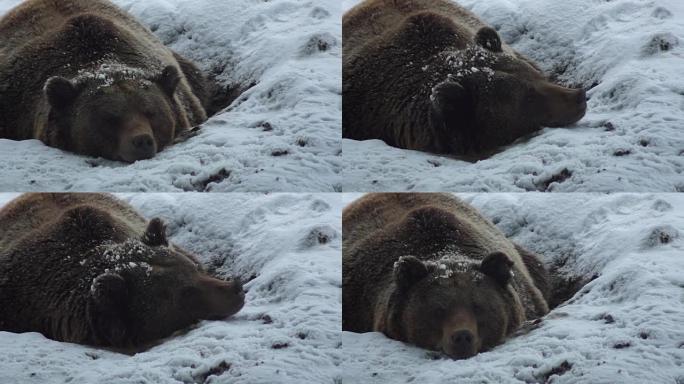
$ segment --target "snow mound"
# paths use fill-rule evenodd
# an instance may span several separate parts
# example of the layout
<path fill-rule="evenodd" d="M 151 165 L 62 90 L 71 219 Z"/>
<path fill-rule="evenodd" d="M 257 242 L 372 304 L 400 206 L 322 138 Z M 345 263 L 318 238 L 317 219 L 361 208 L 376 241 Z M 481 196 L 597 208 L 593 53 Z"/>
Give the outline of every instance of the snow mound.
<path fill-rule="evenodd" d="M 151 29 L 166 45 L 195 62 L 224 85 L 255 86 L 244 93 L 227 108 L 204 123 L 198 136 L 162 151 L 153 159 L 127 164 L 75 155 L 45 146 L 37 140 L 19 142 L 0 139 L 0 191 L 117 191 L 121 192 L 212 191 L 314 191 L 331 192 L 341 189 L 341 156 L 340 137 L 341 115 L 341 38 L 340 5 L 333 0 L 311 2 L 219 0 L 201 0 L 189 2 L 180 0 L 113 0 L 116 4 L 130 12 Z M 0 0 L 0 16 L 20 2 L 16 0 Z"/>
<path fill-rule="evenodd" d="M 684 383 L 684 339 L 682 293 L 684 286 L 684 244 L 678 234 L 684 231 L 684 197 L 676 194 L 623 194 L 607 195 L 576 193 L 570 194 L 467 194 L 460 196 L 476 207 L 510 238 L 542 256 L 546 263 L 569 275 L 597 276 L 565 303 L 551 311 L 535 329 L 511 339 L 492 350 L 466 360 L 453 361 L 373 332 L 362 334 L 343 332 L 344 382 L 381 383 L 627 383 Z"/>
<path fill-rule="evenodd" d="M 684 53 L 684 3 L 678 0 L 640 1 L 624 0 L 588 2 L 584 0 L 494 0 L 490 1 L 460 0 L 462 4 L 498 30 L 504 41 L 539 64 L 543 70 L 559 83 L 589 89 L 588 113 L 575 127 L 544 129 L 535 137 L 523 139 L 494 156 L 475 163 L 469 163 L 449 157 L 393 148 L 378 140 L 359 141 L 343 139 L 345 191 L 543 191 L 566 192 L 584 191 L 671 192 L 684 190 L 684 136 L 680 133 L 684 120 L 684 80 L 681 70 Z M 346 0 L 343 6 L 346 10 L 360 1 Z"/>
<path fill-rule="evenodd" d="M 163 217 L 168 224 L 169 240 L 195 253 L 207 267 L 220 277 L 238 276 L 246 282 L 246 305 L 237 315 L 222 321 L 205 321 L 151 349 L 132 357 L 89 347 L 52 341 L 36 333 L 19 334 L 0 332 L 0 383 L 155 383 L 329 383 L 340 379 L 341 344 L 340 340 L 341 318 L 341 197 L 333 194 L 261 195 L 236 193 L 232 194 L 134 194 L 121 196 L 147 217 Z M 0 194 L 0 205 L 14 196 Z"/>

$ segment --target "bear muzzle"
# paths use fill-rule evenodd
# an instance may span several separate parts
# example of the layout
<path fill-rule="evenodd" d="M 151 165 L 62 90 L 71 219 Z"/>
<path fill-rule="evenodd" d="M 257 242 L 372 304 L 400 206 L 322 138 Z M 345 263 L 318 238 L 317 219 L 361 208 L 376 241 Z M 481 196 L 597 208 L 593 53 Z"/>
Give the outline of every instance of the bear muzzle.
<path fill-rule="evenodd" d="M 238 312 L 244 306 L 245 298 L 245 294 L 242 283 L 237 279 L 229 281 L 224 281 L 209 277 L 202 277 L 199 282 L 202 291 L 206 294 L 208 306 L 206 314 L 204 318 L 208 320 L 217 320 L 226 318 Z"/>
<path fill-rule="evenodd" d="M 546 106 L 547 118 L 541 123 L 545 126 L 552 127 L 561 127 L 570 125 L 582 119 L 586 113 L 587 107 L 587 99 L 585 90 L 567 88 L 552 84 L 547 84 L 539 89 L 546 102 Z"/>
<path fill-rule="evenodd" d="M 119 155 L 120 159 L 126 162 L 132 163 L 139 160 L 149 159 L 155 156 L 157 152 L 157 144 L 152 131 L 149 121 L 145 117 L 136 116 L 124 125 L 122 134 L 120 138 L 119 147 Z"/>
<path fill-rule="evenodd" d="M 480 341 L 478 337 L 478 328 L 476 318 L 472 311 L 465 308 L 459 308 L 453 312 L 447 321 L 443 324 L 442 333 L 441 349 L 446 354 L 453 359 L 463 359 L 471 357 L 477 354 L 480 346 Z"/>
<path fill-rule="evenodd" d="M 443 349 L 445 353 L 454 359 L 463 359 L 471 357 L 477 354 L 477 347 L 476 336 L 470 330 L 464 329 L 462 330 L 458 330 L 454 332 L 449 336 L 449 340 L 447 344 Z"/>

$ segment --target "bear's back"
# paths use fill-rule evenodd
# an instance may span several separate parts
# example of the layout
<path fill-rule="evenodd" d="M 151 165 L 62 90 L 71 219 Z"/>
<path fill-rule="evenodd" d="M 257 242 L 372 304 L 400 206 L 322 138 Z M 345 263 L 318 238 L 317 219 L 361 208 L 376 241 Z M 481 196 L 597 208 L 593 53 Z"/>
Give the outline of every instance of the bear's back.
<path fill-rule="evenodd" d="M 117 228 L 121 228 L 132 234 L 139 234 L 144 232 L 146 220 L 129 206 L 108 195 L 87 193 L 79 194 L 62 193 L 46 194 L 29 193 L 21 196 L 0 209 L 0 250 L 9 251 L 13 244 L 25 238 L 34 237 L 48 230 L 57 223 L 60 217 L 68 210 L 83 206 L 106 212 Z"/>
<path fill-rule="evenodd" d="M 367 45 L 371 45 L 373 40 L 383 36 L 400 26 L 409 15 L 427 11 L 452 20 L 460 38 L 466 41 L 472 41 L 475 34 L 478 30 L 486 25 L 472 13 L 466 9 L 449 0 L 368 0 L 349 10 L 343 17 L 343 24 L 344 56 L 350 56 L 357 53 Z"/>
<path fill-rule="evenodd" d="M 442 212 L 446 213 L 455 219 L 449 225 L 471 244 L 479 248 L 481 253 L 500 251 L 510 254 L 513 259 L 517 259 L 517 264 L 523 269 L 522 262 L 513 245 L 495 226 L 472 207 L 451 195 L 436 193 L 416 194 L 396 193 L 394 194 L 369 194 L 349 205 L 343 212 L 343 238 L 344 246 L 350 249 L 369 238 L 376 237 L 383 231 L 389 230 L 405 221 L 407 217 L 420 211 L 425 211 L 430 216 L 434 212 Z M 433 220 L 439 220 L 438 216 Z"/>
<path fill-rule="evenodd" d="M 48 38 L 60 29 L 68 19 L 80 14 L 89 13 L 107 19 L 134 31 L 138 34 L 147 35 L 152 33 L 136 22 L 133 18 L 116 7 L 106 2 L 98 0 L 29 0 L 16 7 L 3 17 L 0 23 L 0 55 L 11 56 L 25 46 L 40 38 Z"/>

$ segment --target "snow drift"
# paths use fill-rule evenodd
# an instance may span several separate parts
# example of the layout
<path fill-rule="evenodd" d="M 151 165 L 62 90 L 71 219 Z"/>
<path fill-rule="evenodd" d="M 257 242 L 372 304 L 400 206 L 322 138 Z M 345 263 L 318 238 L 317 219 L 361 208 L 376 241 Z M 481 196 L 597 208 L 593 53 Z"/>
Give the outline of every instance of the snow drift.
<path fill-rule="evenodd" d="M 676 194 L 550 194 L 530 193 L 526 194 L 468 194 L 460 196 L 477 208 L 510 238 L 540 255 L 545 262 L 567 276 L 597 277 L 577 292 L 570 300 L 551 311 L 534 330 L 511 339 L 492 350 L 466 360 L 453 361 L 436 354 L 390 339 L 379 333 L 358 334 L 343 331 L 343 381 L 357 383 L 599 383 L 684 383 L 684 340 L 682 290 L 684 286 L 684 242 L 684 197 Z"/>
<path fill-rule="evenodd" d="M 209 270 L 222 277 L 239 276 L 246 282 L 246 305 L 237 315 L 221 321 L 203 321 L 193 328 L 145 352 L 129 356 L 79 345 L 52 341 L 37 333 L 19 334 L 0 332 L 0 383 L 159 383 L 329 383 L 340 380 L 341 342 L 341 197 L 333 194 L 285 194 L 263 195 L 237 194 L 137 194 L 121 196 L 148 218 L 163 217 L 168 225 L 169 240 L 184 247 L 198 256 Z M 17 195 L 0 195 L 0 207 Z"/>
<path fill-rule="evenodd" d="M 490 1 L 458 0 L 462 4 L 498 30 L 504 41 L 539 64 L 545 72 L 561 84 L 588 89 L 588 113 L 573 127 L 545 129 L 534 137 L 519 141 L 498 154 L 476 163 L 470 163 L 447 157 L 390 147 L 380 140 L 358 141 L 343 139 L 345 191 L 561 191 L 671 192 L 684 190 L 684 135 L 680 132 L 684 122 L 684 77 L 680 75 L 684 56 L 684 3 L 678 0 L 637 1 L 631 0 L 599 1 L 571 0 L 494 0 Z M 361 1 L 345 0 L 344 11 Z"/>
<path fill-rule="evenodd" d="M 202 125 L 201 133 L 188 141 L 164 150 L 153 159 L 129 165 L 122 163 L 80 156 L 49 147 L 36 140 L 19 142 L 0 139 L 0 190 L 9 191 L 178 191 L 333 191 L 341 189 L 341 153 L 340 138 L 341 116 L 341 48 L 340 5 L 333 0 L 316 1 L 200 0 L 191 2 L 179 0 L 113 0 L 118 5 L 130 12 L 151 29 L 166 45 L 193 61 L 224 85 L 255 85 L 230 106 Z M 0 0 L 0 16 L 17 4 L 20 0 Z"/>

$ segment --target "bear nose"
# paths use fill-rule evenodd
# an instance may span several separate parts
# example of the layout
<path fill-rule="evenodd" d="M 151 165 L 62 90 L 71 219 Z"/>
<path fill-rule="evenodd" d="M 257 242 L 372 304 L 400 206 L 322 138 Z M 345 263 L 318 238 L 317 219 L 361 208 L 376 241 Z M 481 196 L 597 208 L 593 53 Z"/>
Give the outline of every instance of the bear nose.
<path fill-rule="evenodd" d="M 146 159 L 154 157 L 156 150 L 155 142 L 153 137 L 149 134 L 139 134 L 141 135 L 134 136 L 131 140 L 132 147 L 134 152 L 133 152 L 135 159 L 139 160 L 142 159 Z"/>
<path fill-rule="evenodd" d="M 147 151 L 154 147 L 154 140 L 151 135 L 147 134 L 142 134 L 137 136 L 133 137 L 132 142 L 133 146 L 138 150 L 143 151 Z"/>
<path fill-rule="evenodd" d="M 457 350 L 466 351 L 471 350 L 474 338 L 474 336 L 472 332 L 468 330 L 463 330 L 455 332 L 451 335 L 451 341 Z"/>

